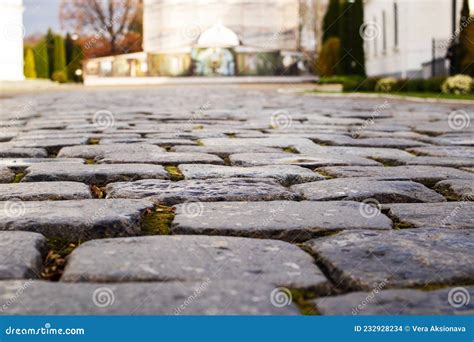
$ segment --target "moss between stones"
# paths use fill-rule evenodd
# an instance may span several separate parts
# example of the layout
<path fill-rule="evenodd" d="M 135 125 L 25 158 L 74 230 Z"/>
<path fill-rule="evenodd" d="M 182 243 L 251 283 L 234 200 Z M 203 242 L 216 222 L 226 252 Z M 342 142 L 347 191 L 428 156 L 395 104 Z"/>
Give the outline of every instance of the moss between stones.
<path fill-rule="evenodd" d="M 290 290 L 292 296 L 292 300 L 299 309 L 301 314 L 306 315 L 320 315 L 317 309 L 309 300 L 315 298 L 316 294 L 310 291 L 305 291 L 297 289 L 290 289 Z"/>
<path fill-rule="evenodd" d="M 332 174 L 327 173 L 324 169 L 318 168 L 320 169 L 316 169 L 312 171 L 315 172 L 324 177 L 326 178 L 324 179 L 331 179 L 336 178 L 331 175 Z"/>
<path fill-rule="evenodd" d="M 385 167 L 392 167 L 405 165 L 394 160 L 388 159 L 376 157 L 370 157 L 367 159 L 371 159 L 382 164 Z"/>
<path fill-rule="evenodd" d="M 87 144 L 90 145 L 95 145 L 99 144 L 100 140 L 99 138 L 89 138 Z"/>
<path fill-rule="evenodd" d="M 175 217 L 174 208 L 161 205 L 157 205 L 151 209 L 147 209 L 142 216 L 141 223 L 141 227 L 143 235 L 170 235 L 170 228 L 171 224 Z"/>
<path fill-rule="evenodd" d="M 283 147 L 282 150 L 287 153 L 298 154 L 300 153 L 297 149 L 291 146 L 287 146 L 289 147 Z"/>
<path fill-rule="evenodd" d="M 85 159 L 85 164 L 90 165 L 96 164 L 95 163 L 95 159 L 91 158 L 93 159 Z"/>
<path fill-rule="evenodd" d="M 14 183 L 19 183 L 25 175 L 25 173 L 23 172 L 17 172 L 15 175 L 13 182 Z"/>
<path fill-rule="evenodd" d="M 196 145 L 199 146 L 204 146 L 204 145 L 200 140 L 196 140 Z"/>
<path fill-rule="evenodd" d="M 179 181 L 184 179 L 184 177 L 178 167 L 171 165 L 165 165 L 164 167 L 165 169 L 168 173 L 172 181 Z"/>
<path fill-rule="evenodd" d="M 47 242 L 49 250 L 45 260 L 43 269 L 41 273 L 41 277 L 46 280 L 54 281 L 58 281 L 63 274 L 66 263 L 66 258 L 74 249 L 80 245 L 80 242 L 74 241 L 74 242 L 60 238 L 49 238 Z"/>
<path fill-rule="evenodd" d="M 236 138 L 236 133 L 225 133 L 228 138 Z"/>

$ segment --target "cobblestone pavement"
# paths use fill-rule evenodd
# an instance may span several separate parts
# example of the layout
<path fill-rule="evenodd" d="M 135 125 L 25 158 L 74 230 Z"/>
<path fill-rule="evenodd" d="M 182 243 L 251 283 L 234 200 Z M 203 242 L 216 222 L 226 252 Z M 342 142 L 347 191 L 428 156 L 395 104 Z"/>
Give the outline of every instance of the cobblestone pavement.
<path fill-rule="evenodd" d="M 0 100 L 0 314 L 271 314 L 275 315 L 310 314 L 462 314 L 474 312 L 474 206 L 472 200 L 474 174 L 473 105 L 419 102 L 377 98 L 325 97 L 254 87 L 221 86 L 85 90 L 17 96 Z"/>

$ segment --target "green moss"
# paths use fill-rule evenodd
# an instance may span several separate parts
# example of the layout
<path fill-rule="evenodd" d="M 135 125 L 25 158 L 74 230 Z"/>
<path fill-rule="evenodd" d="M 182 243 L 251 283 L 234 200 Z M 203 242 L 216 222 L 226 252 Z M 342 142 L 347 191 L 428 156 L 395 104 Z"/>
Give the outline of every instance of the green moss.
<path fill-rule="evenodd" d="M 199 146 L 204 146 L 204 145 L 200 140 L 196 140 L 196 145 Z"/>
<path fill-rule="evenodd" d="M 313 171 L 326 178 L 327 179 L 332 179 L 336 177 L 334 177 L 330 174 L 325 171 L 325 170 L 320 168 L 320 169 L 313 170 Z"/>
<path fill-rule="evenodd" d="M 88 165 L 92 165 L 95 164 L 95 159 L 91 158 L 93 159 L 85 159 L 85 163 Z"/>
<path fill-rule="evenodd" d="M 292 296 L 292 300 L 296 305 L 299 309 L 301 314 L 306 315 L 318 315 L 320 314 L 317 309 L 309 300 L 317 297 L 315 293 L 311 291 L 305 291 L 297 289 L 291 289 L 290 291 Z"/>
<path fill-rule="evenodd" d="M 374 157 L 369 157 L 369 159 L 371 159 L 382 164 L 385 167 L 392 167 L 396 166 L 405 165 L 400 163 L 395 160 L 382 158 Z"/>
<path fill-rule="evenodd" d="M 201 130 L 205 127 L 202 125 L 195 125 L 194 127 L 193 125 L 193 130 Z"/>
<path fill-rule="evenodd" d="M 226 136 L 230 138 L 236 138 L 236 133 L 226 133 Z"/>
<path fill-rule="evenodd" d="M 174 208 L 161 205 L 157 205 L 152 209 L 147 209 L 142 216 L 141 223 L 141 227 L 143 235 L 170 235 L 170 227 L 173 220 L 175 216 Z"/>
<path fill-rule="evenodd" d="M 14 178 L 13 183 L 19 183 L 25 175 L 25 173 L 23 172 L 20 172 L 16 173 Z"/>
<path fill-rule="evenodd" d="M 56 238 L 52 237 L 54 238 L 49 238 L 47 242 L 49 250 L 47 255 L 45 261 L 43 269 L 41 273 L 41 277 L 46 280 L 54 281 L 58 281 L 63 274 L 66 263 L 66 258 L 74 249 L 80 245 L 80 241 L 72 241 L 57 237 Z"/>
<path fill-rule="evenodd" d="M 286 147 L 282 148 L 283 151 L 287 153 L 298 154 L 300 153 L 297 149 L 291 146 Z"/>
<path fill-rule="evenodd" d="M 90 138 L 87 143 L 89 145 L 95 145 L 99 144 L 100 140 L 99 138 Z"/>
<path fill-rule="evenodd" d="M 179 181 L 184 179 L 184 177 L 178 167 L 170 165 L 165 165 L 167 166 L 164 166 L 169 175 L 171 180 L 174 181 Z"/>

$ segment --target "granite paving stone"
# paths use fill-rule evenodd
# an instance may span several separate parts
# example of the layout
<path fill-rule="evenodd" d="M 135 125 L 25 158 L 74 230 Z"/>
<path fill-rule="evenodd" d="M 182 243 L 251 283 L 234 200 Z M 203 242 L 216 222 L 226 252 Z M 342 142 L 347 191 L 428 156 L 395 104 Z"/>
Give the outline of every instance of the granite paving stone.
<path fill-rule="evenodd" d="M 14 200 L 15 199 L 25 201 L 69 200 L 78 199 L 88 199 L 92 198 L 91 192 L 89 187 L 83 183 L 63 181 L 65 182 L 42 182 L 22 183 L 0 184 L 0 201 Z"/>
<path fill-rule="evenodd" d="M 428 186 L 433 186 L 440 181 L 450 179 L 474 179 L 474 174 L 469 172 L 448 167 L 428 166 L 421 165 L 419 166 L 398 166 L 392 167 L 352 166 L 330 167 L 324 167 L 316 169 L 315 171 L 332 177 L 339 178 L 366 177 L 374 177 L 387 180 L 410 180 L 421 183 Z"/>
<path fill-rule="evenodd" d="M 400 315 L 421 315 L 425 316 L 440 315 L 460 315 L 464 314 L 469 315 L 474 309 L 474 302 L 471 300 L 464 305 L 457 307 L 450 304 L 449 299 L 453 296 L 449 294 L 459 292 L 459 287 L 451 287 L 437 290 L 399 289 L 377 291 L 375 295 L 370 292 L 356 292 L 343 295 L 320 298 L 313 301 L 318 312 L 323 315 L 380 315 L 384 316 L 389 315 L 395 316 Z M 468 293 L 470 298 L 474 297 L 474 286 L 467 286 L 462 288 Z"/>
<path fill-rule="evenodd" d="M 102 185 L 113 182 L 124 181 L 132 181 L 142 179 L 168 179 L 169 175 L 161 165 L 139 164 L 120 164 L 114 165 L 102 164 L 90 165 L 82 164 L 78 165 L 71 163 L 48 163 L 44 164 L 34 164 L 25 170 L 25 175 L 21 182 L 40 182 L 63 181 L 72 181 L 81 182 L 89 184 Z"/>
<path fill-rule="evenodd" d="M 47 153 L 45 149 L 39 148 L 27 148 L 15 147 L 5 146 L 0 143 L 0 158 L 43 158 L 47 157 Z"/>
<path fill-rule="evenodd" d="M 447 180 L 439 182 L 435 186 L 435 190 L 442 194 L 448 198 L 457 200 L 472 201 L 474 200 L 474 183 L 472 180 L 454 179 L 450 179 L 452 180 Z"/>
<path fill-rule="evenodd" d="M 300 196 L 282 186 L 274 180 L 268 179 L 262 179 L 229 178 L 225 179 L 187 180 L 175 182 L 160 180 L 143 180 L 132 182 L 121 182 L 108 184 L 105 189 L 108 198 L 148 198 L 151 200 L 169 205 L 179 204 L 177 203 L 198 201 L 203 202 L 228 201 L 266 201 L 286 199 L 299 200 Z"/>
<path fill-rule="evenodd" d="M 11 171 L 8 167 L 0 165 L 0 183 L 9 183 L 13 181 L 15 176 L 14 172 Z"/>
<path fill-rule="evenodd" d="M 438 227 L 456 229 L 474 229 L 474 202 L 464 201 L 459 202 L 436 203 L 414 204 L 392 204 L 388 205 L 389 211 L 387 213 L 397 221 L 405 225 L 409 225 L 415 227 Z"/>
<path fill-rule="evenodd" d="M 193 234 L 238 236 L 247 237 L 280 239 L 292 242 L 300 242 L 319 236 L 343 230 L 364 229 L 379 229 L 386 230 L 391 229 L 392 223 L 390 219 L 382 214 L 372 217 L 364 217 L 361 213 L 361 208 L 368 210 L 369 205 L 348 201 L 344 202 L 272 201 L 270 202 L 232 202 L 200 203 L 196 205 L 185 203 L 176 206 L 176 216 L 171 226 L 171 233 L 176 234 Z"/>
<path fill-rule="evenodd" d="M 0 231 L 0 284 L 3 280 L 39 278 L 43 265 L 43 261 L 46 251 L 46 240 L 41 234 L 26 232 Z M 0 299 L 0 310 L 2 307 Z"/>
<path fill-rule="evenodd" d="M 437 202 L 442 202 L 447 201 L 443 196 L 419 183 L 408 181 L 401 181 L 379 180 L 372 178 L 341 178 L 295 185 L 291 189 L 303 195 L 306 199 L 314 201 L 327 201 L 346 200 L 361 201 L 370 199 L 374 199 L 380 203 L 388 203 Z"/>
<path fill-rule="evenodd" d="M 0 310 L 0 316 L 5 315 L 120 315 L 124 316 L 135 315 L 284 315 L 298 315 L 300 310 L 293 304 L 277 307 L 270 300 L 271 293 L 275 290 L 275 286 L 265 283 L 251 283 L 244 281 L 207 280 L 191 282 L 148 282 L 104 284 L 98 283 L 72 283 L 37 281 L 30 281 L 25 289 L 25 281 L 0 281 L 0 308 L 7 302 L 11 303 L 11 299 L 19 290 L 23 293 L 4 310 Z"/>
<path fill-rule="evenodd" d="M 123 199 L 115 200 L 86 199 L 82 200 L 48 201 L 24 201 L 14 202 L 10 201 L 0 202 L 0 231 L 28 231 L 40 233 L 47 237 L 61 238 L 74 241 L 83 241 L 88 239 L 121 236 L 128 236 L 141 234 L 140 220 L 144 211 L 153 207 L 153 203 L 145 200 Z"/>
<path fill-rule="evenodd" d="M 370 291 L 383 283 L 383 288 L 420 287 L 434 285 L 451 285 L 472 283 L 474 279 L 474 265 L 471 261 L 474 256 L 474 232 L 470 230 L 455 230 L 436 228 L 397 229 L 391 232 L 377 231 L 342 232 L 336 235 L 309 241 L 305 245 L 332 276 L 332 280 L 342 288 L 350 290 L 357 290 Z"/>
<path fill-rule="evenodd" d="M 280 183 L 284 185 L 289 185 L 315 181 L 324 179 L 325 178 L 308 169 L 293 165 L 278 165 L 251 167 L 241 167 L 229 166 L 209 165 L 181 164 L 183 165 L 179 165 L 179 169 L 186 179 L 236 178 L 269 178 L 277 180 Z"/>
<path fill-rule="evenodd" d="M 188 236 L 152 236 L 95 240 L 84 243 L 72 252 L 61 280 L 65 282 L 113 282 L 152 281 L 167 282 L 172 281 L 243 280 L 253 283 L 264 282 L 279 286 L 298 288 L 313 288 L 324 289 L 327 285 L 327 279 L 314 263 L 312 257 L 298 247 L 286 242 L 274 240 L 251 239 L 236 237 Z M 121 260 L 120 255 L 128 255 L 126 264 Z"/>
<path fill-rule="evenodd" d="M 304 155 L 300 154 L 278 153 L 241 153 L 231 155 L 229 158 L 232 165 L 243 166 L 283 165 L 297 165 L 311 168 L 327 166 L 358 165 L 363 165 L 372 166 L 381 164 L 373 160 L 368 159 L 351 155 L 320 154 Z"/>
<path fill-rule="evenodd" d="M 147 163 L 152 164 L 158 164 L 175 165 L 192 163 L 199 164 L 215 164 L 220 165 L 224 164 L 224 161 L 216 155 L 193 152 L 195 153 L 187 153 L 169 152 L 157 153 L 137 152 L 132 154 L 126 153 L 112 153 L 103 158 L 98 158 L 98 163 L 107 164 L 115 164 L 136 163 L 143 164 Z"/>
<path fill-rule="evenodd" d="M 58 158 L 82 158 L 86 159 L 103 158 L 111 154 L 122 153 L 125 155 L 139 153 L 156 153 L 165 152 L 162 148 L 154 145 L 146 144 L 115 144 L 103 145 L 99 144 L 97 145 L 84 145 L 63 147 L 58 154 Z"/>

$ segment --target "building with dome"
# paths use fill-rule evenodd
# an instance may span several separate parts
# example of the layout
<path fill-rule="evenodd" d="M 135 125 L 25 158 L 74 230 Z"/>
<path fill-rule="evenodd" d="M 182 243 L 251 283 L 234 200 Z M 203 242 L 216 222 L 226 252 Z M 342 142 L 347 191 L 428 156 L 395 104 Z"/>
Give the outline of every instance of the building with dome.
<path fill-rule="evenodd" d="M 305 72 L 305 56 L 314 55 L 316 40 L 313 29 L 305 29 L 303 17 L 307 8 L 315 0 L 144 0 L 143 25 L 143 52 L 118 56 L 93 59 L 86 64 L 85 76 L 244 76 L 297 75 Z"/>
<path fill-rule="evenodd" d="M 23 12 L 24 10 L 22 0 L 2 0 L 0 3 L 0 45 L 2 47 L 2 51 L 0 54 L 0 81 L 19 81 L 24 80 L 23 65 L 23 39 L 24 35 L 23 18 Z"/>

